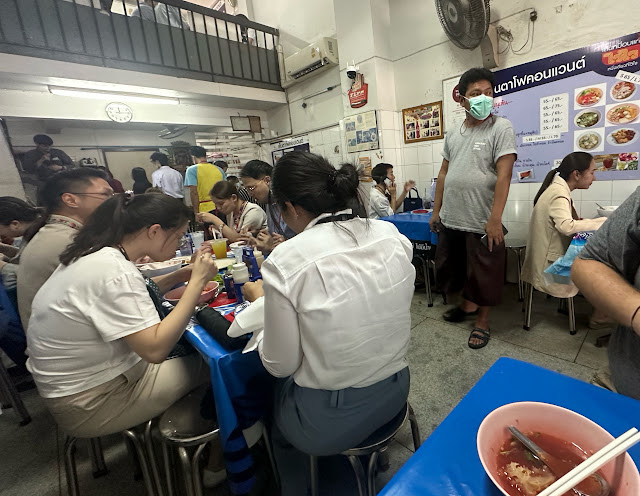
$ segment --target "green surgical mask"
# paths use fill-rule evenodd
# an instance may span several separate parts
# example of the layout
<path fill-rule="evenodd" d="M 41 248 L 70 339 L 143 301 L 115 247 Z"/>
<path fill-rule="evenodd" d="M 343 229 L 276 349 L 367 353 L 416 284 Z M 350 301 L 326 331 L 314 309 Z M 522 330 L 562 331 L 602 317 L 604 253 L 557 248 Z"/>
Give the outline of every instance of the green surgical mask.
<path fill-rule="evenodd" d="M 493 98 L 489 96 L 485 95 L 481 95 L 473 97 L 467 99 L 470 105 L 470 108 L 467 112 L 473 117 L 478 120 L 484 120 L 490 115 L 493 104 Z"/>

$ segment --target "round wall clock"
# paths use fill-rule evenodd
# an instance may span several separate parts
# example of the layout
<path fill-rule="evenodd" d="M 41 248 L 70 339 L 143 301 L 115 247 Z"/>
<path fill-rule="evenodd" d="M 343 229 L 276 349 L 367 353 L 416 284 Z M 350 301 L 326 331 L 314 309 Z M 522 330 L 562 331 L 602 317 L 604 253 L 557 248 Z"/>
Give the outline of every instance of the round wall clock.
<path fill-rule="evenodd" d="M 133 114 L 132 109 L 127 105 L 123 103 L 111 103 L 106 106 L 106 112 L 108 117 L 112 120 L 116 122 L 123 123 L 128 122 L 132 120 Z"/>

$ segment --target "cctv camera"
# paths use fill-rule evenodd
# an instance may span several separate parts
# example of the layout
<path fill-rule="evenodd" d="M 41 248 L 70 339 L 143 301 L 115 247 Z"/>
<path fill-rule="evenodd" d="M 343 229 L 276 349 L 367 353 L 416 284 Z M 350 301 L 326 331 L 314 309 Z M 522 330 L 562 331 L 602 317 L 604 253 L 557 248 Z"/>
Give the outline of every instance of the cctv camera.
<path fill-rule="evenodd" d="M 348 77 L 351 79 L 355 80 L 358 68 L 354 65 L 349 65 L 346 72 Z"/>

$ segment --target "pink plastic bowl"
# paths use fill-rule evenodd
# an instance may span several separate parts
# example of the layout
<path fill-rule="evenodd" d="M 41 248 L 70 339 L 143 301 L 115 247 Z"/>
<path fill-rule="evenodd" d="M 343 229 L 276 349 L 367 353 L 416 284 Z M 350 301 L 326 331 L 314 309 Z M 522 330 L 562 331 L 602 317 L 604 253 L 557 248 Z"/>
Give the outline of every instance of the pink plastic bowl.
<path fill-rule="evenodd" d="M 498 476 L 497 455 L 504 442 L 512 437 L 507 427 L 512 424 L 524 433 L 537 431 L 573 442 L 591 455 L 615 438 L 597 424 L 583 416 L 570 410 L 550 404 L 535 402 L 519 402 L 505 405 L 491 412 L 484 420 L 480 426 L 477 437 L 477 448 L 482 465 L 490 478 L 505 496 L 510 494 L 503 488 Z M 612 493 L 618 496 L 640 496 L 640 475 L 634 462 L 629 454 L 625 453 L 601 468 L 600 472 L 611 486 Z"/>
<path fill-rule="evenodd" d="M 220 283 L 213 281 L 209 281 L 205 286 L 201 295 L 198 300 L 198 303 L 204 303 L 211 300 L 214 296 L 217 289 Z M 174 305 L 179 301 L 185 291 L 187 286 L 186 285 L 174 289 L 170 291 L 164 295 L 165 300 Z"/>

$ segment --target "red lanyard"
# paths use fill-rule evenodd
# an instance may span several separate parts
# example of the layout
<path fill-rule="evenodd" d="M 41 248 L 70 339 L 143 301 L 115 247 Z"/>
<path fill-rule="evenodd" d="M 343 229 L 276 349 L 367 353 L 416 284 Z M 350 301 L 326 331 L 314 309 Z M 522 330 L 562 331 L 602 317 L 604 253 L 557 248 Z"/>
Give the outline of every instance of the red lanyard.
<path fill-rule="evenodd" d="M 237 218 L 235 218 L 235 213 L 234 216 L 234 228 L 236 232 L 239 232 L 238 227 L 239 227 L 239 223 L 243 213 L 248 203 L 248 202 L 245 201 L 242 206 Z"/>

